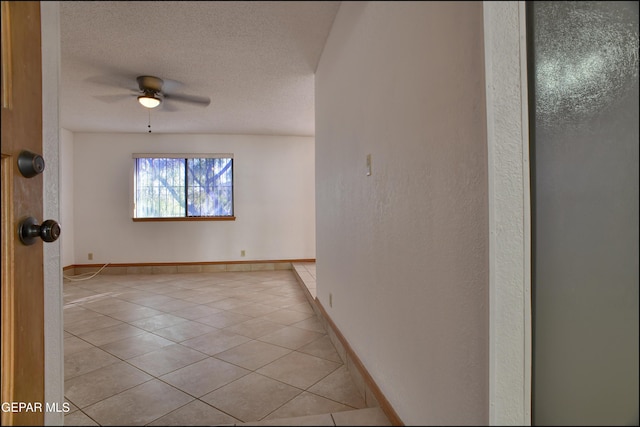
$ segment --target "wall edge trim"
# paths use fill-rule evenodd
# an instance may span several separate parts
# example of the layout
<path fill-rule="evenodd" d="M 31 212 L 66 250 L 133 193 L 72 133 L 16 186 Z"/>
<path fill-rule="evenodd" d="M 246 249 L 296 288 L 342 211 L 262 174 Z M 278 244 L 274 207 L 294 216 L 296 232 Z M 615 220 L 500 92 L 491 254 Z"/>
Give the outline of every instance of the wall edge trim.
<path fill-rule="evenodd" d="M 191 262 L 163 262 L 153 263 L 149 262 L 135 263 L 108 263 L 108 267 L 167 267 L 215 265 L 240 264 L 251 264 L 274 263 L 314 262 L 316 261 L 314 257 L 310 259 L 291 259 L 269 260 L 258 260 L 236 261 L 213 261 Z M 90 264 L 73 264 L 63 267 L 63 271 L 65 271 L 77 268 L 99 268 L 104 266 L 104 263 L 92 263 Z"/>

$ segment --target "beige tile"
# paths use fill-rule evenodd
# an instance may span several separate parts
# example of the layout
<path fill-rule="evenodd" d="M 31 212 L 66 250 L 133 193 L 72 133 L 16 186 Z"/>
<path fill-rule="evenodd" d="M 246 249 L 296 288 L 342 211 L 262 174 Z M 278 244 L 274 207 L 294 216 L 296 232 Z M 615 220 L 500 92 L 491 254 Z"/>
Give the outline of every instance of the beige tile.
<path fill-rule="evenodd" d="M 301 278 L 304 283 L 309 282 L 315 281 L 314 277 L 313 276 L 310 272 L 306 271 L 301 271 L 299 272 L 298 273 L 299 277 Z"/>
<path fill-rule="evenodd" d="M 291 310 L 299 311 L 304 313 L 315 314 L 315 313 L 313 309 L 310 305 L 308 301 L 292 305 L 288 307 L 287 308 Z"/>
<path fill-rule="evenodd" d="M 81 334 L 77 336 L 90 343 L 98 346 L 130 337 L 141 334 L 146 332 L 140 329 L 124 323 L 116 325 Z"/>
<path fill-rule="evenodd" d="M 366 407 L 364 398 L 360 393 L 353 382 L 347 369 L 344 365 L 330 374 L 308 389 L 308 391 L 313 393 L 355 408 L 362 408 Z"/>
<path fill-rule="evenodd" d="M 126 287 L 116 283 L 114 281 L 110 281 L 102 283 L 95 282 L 89 281 L 84 282 L 80 282 L 78 285 L 79 288 L 83 288 L 100 294 L 104 294 L 110 296 L 118 292 L 123 291 L 127 289 Z"/>
<path fill-rule="evenodd" d="M 352 381 L 359 392 L 365 399 L 365 403 L 367 403 L 367 406 L 380 406 L 371 404 L 367 400 L 367 394 L 366 392 L 368 387 L 366 385 L 362 373 L 359 369 L 355 364 L 351 356 L 348 356 L 345 365 L 351 377 Z"/>
<path fill-rule="evenodd" d="M 74 353 L 64 357 L 64 374 L 65 380 L 84 374 L 108 365 L 119 362 L 119 359 L 104 351 L 96 347 L 95 347 Z"/>
<path fill-rule="evenodd" d="M 114 425 L 118 426 L 125 425 L 145 425 L 192 401 L 192 397 L 158 380 L 152 380 L 82 409 L 84 412 L 101 425 Z"/>
<path fill-rule="evenodd" d="M 227 298 L 223 299 L 217 301 L 211 302 L 207 304 L 208 306 L 224 310 L 229 310 L 243 306 L 249 304 L 250 302 L 246 300 L 232 297 Z"/>
<path fill-rule="evenodd" d="M 164 313 L 156 316 L 129 322 L 131 325 L 147 331 L 152 331 L 163 328 L 171 326 L 187 321 L 185 318 Z"/>
<path fill-rule="evenodd" d="M 328 336 L 325 335 L 314 341 L 299 348 L 298 351 L 304 353 L 339 363 L 343 363 L 340 357 Z"/>
<path fill-rule="evenodd" d="M 113 312 L 108 314 L 109 316 L 122 321 L 130 322 L 162 314 L 164 312 L 148 307 L 141 306 L 137 308 L 131 308 Z"/>
<path fill-rule="evenodd" d="M 216 354 L 215 357 L 250 370 L 255 370 L 270 363 L 291 352 L 291 350 L 278 346 L 253 340 L 237 346 L 229 350 Z"/>
<path fill-rule="evenodd" d="M 73 403 L 68 401 L 65 396 L 65 403 L 67 403 L 69 407 L 69 411 L 66 413 L 68 414 L 72 413 L 80 409 L 73 404 Z"/>
<path fill-rule="evenodd" d="M 86 320 L 78 319 L 80 320 L 69 324 L 65 324 L 64 329 L 72 334 L 77 335 L 116 325 L 123 324 L 123 322 L 101 314 L 98 316 L 100 317 L 96 316 Z"/>
<path fill-rule="evenodd" d="M 260 318 L 253 319 L 227 327 L 224 330 L 255 339 L 260 337 L 277 331 L 283 328 L 283 325 L 278 323 L 273 322 Z"/>
<path fill-rule="evenodd" d="M 331 327 L 327 327 L 327 334 L 331 340 L 331 341 L 339 355 L 342 361 L 345 362 L 347 359 L 346 350 L 343 345 L 342 343 L 335 333 L 335 332 Z"/>
<path fill-rule="evenodd" d="M 129 302 L 138 303 L 138 300 L 142 300 L 145 299 L 150 298 L 149 292 L 145 290 L 138 290 L 134 288 L 129 288 L 122 292 L 115 293 L 115 297 L 119 299 L 124 300 Z"/>
<path fill-rule="evenodd" d="M 160 379 L 186 392 L 195 397 L 199 397 L 235 380 L 251 372 L 250 371 L 220 360 L 213 358 L 208 358 L 170 373 L 162 376 Z"/>
<path fill-rule="evenodd" d="M 324 414 L 352 410 L 353 408 L 316 395 L 308 392 L 304 392 L 293 399 L 267 416 L 265 420 L 282 418 L 297 417 L 318 414 Z"/>
<path fill-rule="evenodd" d="M 287 296 L 270 294 L 265 293 L 265 298 L 259 302 L 264 304 L 271 305 L 278 308 L 285 308 L 302 303 L 302 301 L 288 297 Z"/>
<path fill-rule="evenodd" d="M 335 426 L 390 426 L 392 425 L 380 407 L 375 408 L 368 408 L 349 411 L 344 411 L 331 414 L 335 422 Z"/>
<path fill-rule="evenodd" d="M 179 288 L 171 284 L 162 284 L 160 283 L 155 285 L 152 289 L 146 290 L 148 296 L 151 291 L 153 295 L 160 296 L 174 292 Z M 158 308 L 154 306 L 163 303 L 157 302 L 153 302 L 151 303 L 146 303 L 141 305 L 149 306 L 153 308 Z"/>
<path fill-rule="evenodd" d="M 229 272 L 233 272 L 250 271 L 251 269 L 251 264 L 246 263 L 248 264 L 228 264 L 227 267 L 227 271 Z"/>
<path fill-rule="evenodd" d="M 177 344 L 173 344 L 143 355 L 129 359 L 127 362 L 154 376 L 160 376 L 184 367 L 201 360 L 207 358 L 207 355 L 186 347 Z"/>
<path fill-rule="evenodd" d="M 175 344 L 172 341 L 150 333 L 144 331 L 144 333 L 128 338 L 116 341 L 100 346 L 104 350 L 122 359 L 127 359 L 153 351 L 169 345 Z"/>
<path fill-rule="evenodd" d="M 105 315 L 109 315 L 113 313 L 121 311 L 132 310 L 142 308 L 142 306 L 126 301 L 120 300 L 116 298 L 111 298 L 106 300 L 84 304 L 83 303 L 83 307 L 97 312 Z"/>
<path fill-rule="evenodd" d="M 251 271 L 273 271 L 275 268 L 275 264 L 273 263 L 252 263 L 251 266 Z"/>
<path fill-rule="evenodd" d="M 195 296 L 202 293 L 203 287 L 206 287 L 207 284 L 206 281 L 201 280 L 197 280 L 198 277 L 202 277 L 199 275 L 193 275 L 191 278 L 184 276 L 184 280 L 182 280 L 175 282 L 176 286 L 184 290 L 191 290 L 196 291 L 191 294 L 191 296 Z"/>
<path fill-rule="evenodd" d="M 177 266 L 152 266 L 152 273 L 155 274 L 173 274 L 177 273 Z"/>
<path fill-rule="evenodd" d="M 258 339 L 261 341 L 267 342 L 289 348 L 295 350 L 323 336 L 325 334 L 293 327 L 286 326 L 279 330 L 261 337 Z"/>
<path fill-rule="evenodd" d="M 237 313 L 226 311 L 222 311 L 220 312 L 209 316 L 203 317 L 198 319 L 198 322 L 202 323 L 219 328 L 225 328 L 251 319 L 253 317 Z"/>
<path fill-rule="evenodd" d="M 171 312 L 172 315 L 185 318 L 190 320 L 194 320 L 215 314 L 220 312 L 222 310 L 204 305 L 196 305 L 198 306 L 189 307 Z"/>
<path fill-rule="evenodd" d="M 102 315 L 94 311 L 75 305 L 71 306 L 67 305 L 63 310 L 63 317 L 65 326 L 69 325 L 80 320 L 85 321 L 89 319 L 94 318 L 105 317 Z"/>
<path fill-rule="evenodd" d="M 65 391 L 65 397 L 77 406 L 82 408 L 154 378 L 124 362 L 118 362 L 76 377 L 66 380 L 64 385 Z"/>
<path fill-rule="evenodd" d="M 77 296 L 80 298 L 87 296 L 91 296 L 96 294 L 97 292 L 74 285 L 69 284 L 69 285 L 65 284 L 63 291 L 63 296 L 67 297 L 68 296 Z"/>
<path fill-rule="evenodd" d="M 228 298 L 226 295 L 222 295 L 218 293 L 215 293 L 212 291 L 209 292 L 205 292 L 201 295 L 194 297 L 184 298 L 183 301 L 190 302 L 200 304 L 207 304 Z"/>
<path fill-rule="evenodd" d="M 326 332 L 323 325 L 321 321 L 314 315 L 314 316 L 308 318 L 298 322 L 294 323 L 289 326 L 299 327 L 297 328 L 305 329 L 325 334 Z"/>
<path fill-rule="evenodd" d="M 74 336 L 69 336 L 71 337 L 64 338 L 64 355 L 67 356 L 73 353 L 95 347 L 93 345 L 81 339 Z"/>
<path fill-rule="evenodd" d="M 216 354 L 250 341 L 250 338 L 223 330 L 219 330 L 206 334 L 181 342 L 182 345 L 210 355 Z"/>
<path fill-rule="evenodd" d="M 153 271 L 152 266 L 131 266 L 126 269 L 127 274 L 151 274 Z"/>
<path fill-rule="evenodd" d="M 286 383 L 302 389 L 306 389 L 331 373 L 341 366 L 341 364 L 298 352 L 292 352 L 269 364 L 255 371 L 269 377 Z"/>
<path fill-rule="evenodd" d="M 226 264 L 207 264 L 202 266 L 203 267 L 202 269 L 203 273 L 222 272 L 226 271 Z"/>
<path fill-rule="evenodd" d="M 251 373 L 202 397 L 201 399 L 242 421 L 252 421 L 259 420 L 290 400 L 302 392 L 302 390 L 255 373 Z"/>
<path fill-rule="evenodd" d="M 155 334 L 171 340 L 175 342 L 179 342 L 217 330 L 217 328 L 193 321 L 185 321 L 172 326 L 155 330 L 152 332 Z"/>
<path fill-rule="evenodd" d="M 169 296 L 163 295 L 156 295 L 149 292 L 152 291 L 159 285 L 155 284 L 149 284 L 154 288 L 146 290 L 142 290 L 130 291 L 126 293 L 127 298 L 123 295 L 118 296 L 118 298 L 127 300 L 143 306 L 148 307 L 155 308 L 155 304 L 156 305 L 164 303 L 175 300 L 175 299 Z"/>
<path fill-rule="evenodd" d="M 318 415 L 311 415 L 299 417 L 283 418 L 243 423 L 237 423 L 236 426 L 335 426 L 331 414 L 320 414 Z"/>
<path fill-rule="evenodd" d="M 64 415 L 64 425 L 69 426 L 97 426 L 101 425 L 97 423 L 84 413 L 80 411 L 75 412 Z"/>
<path fill-rule="evenodd" d="M 198 400 L 195 400 L 178 409 L 148 424 L 150 426 L 207 426 L 228 424 L 232 425 L 238 422 L 238 420 L 227 414 L 209 405 Z"/>
<path fill-rule="evenodd" d="M 253 317 L 259 317 L 278 310 L 278 308 L 271 306 L 263 304 L 255 303 L 250 303 L 248 304 L 244 304 L 234 308 L 229 309 L 230 311 L 246 315 Z M 239 296 L 238 299 L 241 299 L 245 301 L 250 301 L 251 298 L 246 299 Z M 259 299 L 263 296 L 257 295 L 252 297 L 254 298 Z"/>
<path fill-rule="evenodd" d="M 187 298 L 192 298 L 201 295 L 201 291 L 194 289 L 178 287 L 172 292 L 164 294 L 165 295 L 174 298 L 183 300 Z"/>
<path fill-rule="evenodd" d="M 242 292 L 240 292 L 234 295 L 227 295 L 228 297 L 232 296 L 239 299 L 247 301 L 254 304 L 260 304 L 260 301 L 264 299 L 265 295 L 259 289 L 257 290 L 253 288 L 246 289 Z M 241 312 L 237 310 L 245 309 L 246 306 L 241 306 L 237 309 L 230 310 L 236 312 Z M 269 310 L 274 311 L 278 308 L 272 307 L 268 307 Z M 246 309 L 251 310 L 250 307 Z M 243 313 L 246 314 L 251 314 L 249 313 Z M 266 314 L 265 312 L 261 314 Z"/>
<path fill-rule="evenodd" d="M 242 281 L 237 281 L 231 283 L 220 285 L 220 286 L 216 294 L 224 296 L 228 301 L 221 303 L 215 301 L 216 305 L 222 305 L 221 309 L 229 309 L 245 305 L 239 301 L 244 301 L 247 303 L 257 301 L 246 297 L 248 292 L 254 295 L 256 293 L 252 286 Z M 260 299 L 264 299 L 264 295 L 260 295 Z"/>
<path fill-rule="evenodd" d="M 180 273 L 198 273 L 202 272 L 202 266 L 200 265 L 178 265 L 177 268 L 177 272 Z"/>
<path fill-rule="evenodd" d="M 285 325 L 290 325 L 313 316 L 313 313 L 306 313 L 298 311 L 286 309 L 282 309 L 269 313 L 261 317 L 267 320 Z"/>
<path fill-rule="evenodd" d="M 365 398 L 366 406 L 371 407 L 378 407 L 381 405 L 380 404 L 376 396 L 368 385 L 365 385 Z"/>
<path fill-rule="evenodd" d="M 171 300 L 159 303 L 152 303 L 153 308 L 167 313 L 188 308 L 197 306 L 198 304 L 191 302 L 175 298 L 171 298 Z"/>

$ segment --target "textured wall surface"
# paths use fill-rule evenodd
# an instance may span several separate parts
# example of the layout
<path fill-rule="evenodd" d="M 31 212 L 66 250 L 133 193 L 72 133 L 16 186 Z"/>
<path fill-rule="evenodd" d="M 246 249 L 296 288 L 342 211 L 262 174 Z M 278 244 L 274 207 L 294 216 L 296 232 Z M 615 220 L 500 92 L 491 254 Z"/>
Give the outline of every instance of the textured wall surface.
<path fill-rule="evenodd" d="M 43 195 L 43 217 L 38 220 L 52 219 L 60 221 L 60 156 L 59 99 L 60 37 L 59 2 L 41 2 L 42 65 L 43 91 L 43 155 L 46 165 L 43 175 L 44 182 Z M 62 275 L 60 238 L 56 242 L 45 243 L 43 253 L 44 260 L 45 340 L 45 401 L 51 404 L 57 403 L 60 408 L 64 400 L 64 378 L 62 290 Z M 45 412 L 45 425 L 64 425 L 63 413 Z"/>
<path fill-rule="evenodd" d="M 344 2 L 338 13 L 316 73 L 317 296 L 405 424 L 487 424 L 489 420 L 488 390 L 489 316 L 487 162 L 482 3 L 446 2 Z M 371 175 L 367 175 L 366 158 L 371 154 Z"/>
<path fill-rule="evenodd" d="M 490 305 L 491 364 L 490 369 L 490 425 L 530 425 L 531 368 L 530 279 L 530 236 L 528 134 L 525 33 L 523 2 L 483 2 L 484 12 L 489 181 L 490 265 L 491 298 Z"/>
<path fill-rule="evenodd" d="M 204 135 L 76 133 L 73 140 L 74 188 L 73 204 L 74 214 L 74 264 L 95 263 L 193 262 L 315 258 L 314 137 L 218 135 Z M 234 157 L 234 197 L 235 221 L 222 221 L 132 222 L 133 153 L 209 153 L 232 153 Z M 93 253 L 93 261 L 87 259 L 87 253 Z M 241 250 L 246 250 L 246 256 L 242 259 Z"/>

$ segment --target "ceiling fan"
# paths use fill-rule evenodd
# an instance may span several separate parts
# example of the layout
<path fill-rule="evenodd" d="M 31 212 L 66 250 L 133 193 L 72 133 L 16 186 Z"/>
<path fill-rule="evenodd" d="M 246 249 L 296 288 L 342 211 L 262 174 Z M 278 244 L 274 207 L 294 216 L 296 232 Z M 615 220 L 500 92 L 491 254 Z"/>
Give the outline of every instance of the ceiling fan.
<path fill-rule="evenodd" d="M 207 107 L 210 103 L 210 97 L 183 94 L 172 91 L 181 84 L 177 81 L 169 80 L 166 81 L 158 77 L 146 75 L 136 77 L 138 89 L 133 89 L 132 85 L 126 84 L 132 89 L 132 95 L 98 96 L 96 97 L 106 102 L 118 100 L 132 96 L 136 96 L 138 102 L 147 109 L 154 109 L 164 103 L 163 109 L 170 111 L 175 110 L 174 102 L 184 103 L 202 107 Z M 109 78 L 106 82 L 104 78 L 99 77 L 87 79 L 92 82 L 114 86 L 114 80 Z M 116 86 L 121 86 L 120 81 Z"/>
<path fill-rule="evenodd" d="M 158 77 L 150 76 L 139 76 L 136 78 L 140 90 L 142 94 L 138 95 L 137 99 L 140 104 L 147 108 L 155 108 L 161 104 L 163 100 L 183 102 L 205 107 L 210 104 L 210 99 L 207 97 L 163 92 L 164 81 Z"/>

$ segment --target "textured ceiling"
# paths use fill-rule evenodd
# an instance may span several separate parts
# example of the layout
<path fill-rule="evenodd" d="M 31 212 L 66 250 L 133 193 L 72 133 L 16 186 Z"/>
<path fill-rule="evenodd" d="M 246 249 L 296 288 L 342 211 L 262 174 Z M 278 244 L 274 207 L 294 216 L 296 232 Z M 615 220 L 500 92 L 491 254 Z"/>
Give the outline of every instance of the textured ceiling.
<path fill-rule="evenodd" d="M 62 1 L 61 6 L 61 69 L 60 108 L 61 125 L 68 130 L 80 132 L 148 132 L 149 119 L 153 133 L 196 133 L 294 135 L 314 135 L 314 73 L 340 2 L 308 1 Z M 150 75 L 166 79 L 165 92 L 208 97 L 212 102 L 206 107 L 167 101 L 150 112 L 138 104 L 133 91 L 137 89 L 136 77 L 140 75 Z"/>

